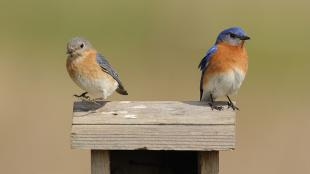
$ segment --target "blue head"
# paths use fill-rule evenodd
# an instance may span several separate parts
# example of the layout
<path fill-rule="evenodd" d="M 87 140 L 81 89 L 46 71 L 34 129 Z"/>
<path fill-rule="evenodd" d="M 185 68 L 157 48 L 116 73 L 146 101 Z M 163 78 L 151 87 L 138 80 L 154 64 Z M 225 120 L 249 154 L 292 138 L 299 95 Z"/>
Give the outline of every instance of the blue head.
<path fill-rule="evenodd" d="M 239 27 L 232 27 L 227 29 L 226 29 L 219 34 L 216 41 L 216 44 L 223 42 L 224 42 L 230 45 L 237 46 L 241 44 L 246 40 L 249 40 L 250 38 L 251 37 L 247 36 L 245 32 Z"/>

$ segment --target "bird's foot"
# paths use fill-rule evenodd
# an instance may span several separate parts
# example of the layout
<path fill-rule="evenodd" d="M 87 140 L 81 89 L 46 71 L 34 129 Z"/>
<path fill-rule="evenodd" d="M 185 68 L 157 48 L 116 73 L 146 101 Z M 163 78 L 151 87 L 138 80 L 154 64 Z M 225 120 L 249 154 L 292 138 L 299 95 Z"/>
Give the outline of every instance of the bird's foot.
<path fill-rule="evenodd" d="M 228 108 L 232 108 L 234 110 L 240 110 L 238 107 L 233 104 L 233 102 L 227 102 Z"/>
<path fill-rule="evenodd" d="M 86 95 L 88 93 L 86 92 L 83 93 L 79 95 L 76 94 L 73 96 L 81 99 L 84 100 L 90 100 L 90 97 Z"/>
<path fill-rule="evenodd" d="M 214 109 L 219 111 L 223 110 L 223 107 L 221 106 L 217 106 L 214 102 L 210 102 L 208 103 L 212 110 L 214 110 Z"/>
<path fill-rule="evenodd" d="M 74 97 L 76 97 L 82 100 L 82 102 L 90 102 L 95 104 L 100 105 L 100 103 L 98 103 L 96 98 L 93 99 L 86 95 L 88 93 L 86 92 L 83 93 L 79 95 L 76 95 L 75 93 Z"/>

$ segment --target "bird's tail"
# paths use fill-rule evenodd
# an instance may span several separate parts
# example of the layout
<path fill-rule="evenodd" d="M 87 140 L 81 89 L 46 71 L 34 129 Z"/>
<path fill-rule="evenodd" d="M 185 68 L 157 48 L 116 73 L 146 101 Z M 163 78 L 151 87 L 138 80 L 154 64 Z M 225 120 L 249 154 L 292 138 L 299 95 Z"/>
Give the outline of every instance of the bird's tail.
<path fill-rule="evenodd" d="M 116 90 L 116 92 L 117 92 L 122 95 L 128 95 L 128 93 L 124 88 L 123 86 L 119 86 Z"/>

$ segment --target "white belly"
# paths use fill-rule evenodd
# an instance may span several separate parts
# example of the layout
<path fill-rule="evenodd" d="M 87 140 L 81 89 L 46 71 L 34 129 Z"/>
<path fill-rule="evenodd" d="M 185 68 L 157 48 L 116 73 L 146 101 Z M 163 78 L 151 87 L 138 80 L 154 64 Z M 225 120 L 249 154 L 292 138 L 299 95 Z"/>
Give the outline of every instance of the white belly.
<path fill-rule="evenodd" d="M 212 94 L 214 98 L 216 98 L 228 95 L 232 95 L 236 94 L 242 83 L 244 79 L 245 75 L 240 69 L 236 68 L 233 69 L 233 70 L 211 76 L 205 86 L 203 86 L 203 98 L 209 98 L 210 93 Z"/>
<path fill-rule="evenodd" d="M 81 88 L 87 92 L 93 97 L 106 99 L 109 96 L 117 89 L 118 85 L 117 81 L 106 78 L 102 78 L 94 80 L 91 80 L 82 76 L 76 76 L 78 77 L 74 79 L 75 83 Z"/>

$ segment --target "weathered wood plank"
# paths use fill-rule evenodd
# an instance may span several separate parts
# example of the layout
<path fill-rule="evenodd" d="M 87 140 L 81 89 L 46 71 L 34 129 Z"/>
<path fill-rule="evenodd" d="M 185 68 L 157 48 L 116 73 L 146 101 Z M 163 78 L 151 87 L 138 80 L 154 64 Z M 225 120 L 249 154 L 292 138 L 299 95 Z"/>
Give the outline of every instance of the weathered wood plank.
<path fill-rule="evenodd" d="M 198 151 L 217 150 L 225 150 L 234 149 L 235 143 L 235 132 L 234 125 L 73 125 L 72 130 L 72 148 L 85 149 L 94 149 L 117 150 L 135 150 L 139 149 L 158 150 L 194 150 Z"/>
<path fill-rule="evenodd" d="M 224 111 L 212 111 L 206 103 L 196 102 L 160 101 L 116 101 L 114 102 L 99 102 L 95 103 L 87 102 L 75 102 L 72 129 L 72 148 L 87 149 L 122 150 L 134 150 L 138 149 L 159 150 L 183 150 L 198 151 L 225 150 L 234 149 L 235 145 L 235 112 L 230 109 L 224 109 Z"/>
<path fill-rule="evenodd" d="M 207 151 L 205 152 L 197 152 L 199 153 L 198 156 L 198 174 L 218 174 L 219 172 L 219 152 L 217 151 Z"/>
<path fill-rule="evenodd" d="M 95 124 L 93 125 L 102 124 L 171 124 L 169 125 L 178 124 L 184 124 L 188 125 L 195 124 L 199 125 L 204 124 L 235 124 L 235 112 L 230 109 L 224 109 L 224 111 L 212 111 L 206 103 L 195 101 L 182 102 L 174 101 L 116 101 L 114 102 L 100 102 L 96 103 L 84 102 L 75 102 L 74 106 L 73 125 L 78 124 Z"/>
<path fill-rule="evenodd" d="M 110 162 L 109 151 L 97 150 L 91 150 L 91 174 L 110 174 Z"/>

